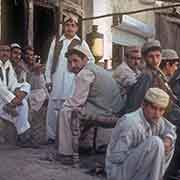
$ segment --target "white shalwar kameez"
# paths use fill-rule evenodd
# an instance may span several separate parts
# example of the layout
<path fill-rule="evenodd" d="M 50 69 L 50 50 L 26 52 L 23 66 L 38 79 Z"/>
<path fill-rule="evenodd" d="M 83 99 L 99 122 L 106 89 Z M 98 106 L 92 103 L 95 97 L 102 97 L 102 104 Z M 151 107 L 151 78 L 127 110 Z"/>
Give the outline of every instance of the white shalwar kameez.
<path fill-rule="evenodd" d="M 52 82 L 53 85 L 49 100 L 47 113 L 48 133 L 48 138 L 55 139 L 56 135 L 57 114 L 57 110 L 61 109 L 62 105 L 67 98 L 72 96 L 75 88 L 75 84 L 74 79 L 75 75 L 72 73 L 68 71 L 67 64 L 67 59 L 65 55 L 68 49 L 68 47 L 73 39 L 77 39 L 80 40 L 80 39 L 76 34 L 72 39 L 68 39 L 63 35 L 60 39 L 59 41 L 63 41 L 63 46 L 60 53 L 58 62 L 55 73 L 52 76 L 52 80 L 51 77 L 51 69 L 53 60 L 53 56 L 55 44 L 55 40 L 52 42 L 49 53 L 45 72 L 46 82 L 48 83 Z M 83 46 L 89 50 L 89 60 L 94 62 L 94 58 L 86 42 L 82 40 L 82 46 Z"/>
<path fill-rule="evenodd" d="M 28 105 L 26 99 L 23 100 L 22 105 L 17 106 L 16 109 L 16 110 L 18 114 L 16 117 L 12 117 L 10 114 L 6 113 L 3 109 L 4 105 L 5 105 L 11 102 L 15 97 L 14 92 L 16 88 L 18 88 L 23 91 L 29 94 L 30 90 L 30 85 L 27 83 L 18 83 L 17 80 L 13 67 L 9 60 L 4 63 L 0 60 L 0 70 L 1 74 L 0 79 L 0 117 L 13 123 L 16 128 L 18 134 L 22 134 L 23 133 L 28 129 L 30 128 L 30 125 L 28 121 Z"/>

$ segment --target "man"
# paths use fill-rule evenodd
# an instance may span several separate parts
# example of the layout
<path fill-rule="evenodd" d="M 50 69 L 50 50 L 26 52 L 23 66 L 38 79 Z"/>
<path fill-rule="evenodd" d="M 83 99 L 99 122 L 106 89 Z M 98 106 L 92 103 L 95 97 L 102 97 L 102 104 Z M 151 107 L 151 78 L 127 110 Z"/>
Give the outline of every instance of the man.
<path fill-rule="evenodd" d="M 170 78 L 171 79 L 175 72 L 178 68 L 179 60 L 179 58 L 175 50 L 171 49 L 163 49 L 162 52 L 162 60 L 160 66 L 160 68 L 167 78 L 169 82 Z"/>
<path fill-rule="evenodd" d="M 129 94 L 128 95 L 126 107 L 126 112 L 131 112 L 138 109 L 141 105 L 143 101 L 143 97 L 144 97 L 148 89 L 152 87 L 157 87 L 162 89 L 169 94 L 170 98 L 170 103 L 166 111 L 165 116 L 169 121 L 177 126 L 177 130 L 180 126 L 180 108 L 178 105 L 178 100 L 176 96 L 174 94 L 168 83 L 168 81 L 166 77 L 163 72 L 159 69 L 159 67 L 161 63 L 161 46 L 159 41 L 155 40 L 149 40 L 143 45 L 142 50 L 142 55 L 146 63 L 146 67 L 136 83 L 135 83 L 131 89 Z M 170 164 L 170 168 L 173 172 L 171 174 L 175 175 L 179 166 L 177 161 L 176 158 L 174 162 L 174 160 L 171 162 L 175 164 L 175 168 L 171 168 Z M 177 149 L 176 147 L 175 156 L 180 153 L 179 149 L 180 145 L 176 144 Z M 179 129 L 178 132 L 177 143 L 179 142 Z M 169 170 L 168 173 L 169 174 Z"/>
<path fill-rule="evenodd" d="M 132 47 L 127 47 L 125 54 L 125 61 L 124 61 L 117 67 L 113 73 L 113 76 L 114 78 L 117 82 L 118 83 L 121 90 L 122 91 L 123 89 L 124 94 L 126 94 L 128 90 L 131 86 L 132 85 L 137 81 L 137 78 L 140 74 L 140 72 L 138 68 L 141 61 L 141 50 L 139 47 L 131 46 Z"/>
<path fill-rule="evenodd" d="M 10 47 L 6 45 L 0 45 L 0 117 L 5 120 L 7 120 L 13 123 L 16 128 L 18 136 L 18 140 L 17 145 L 19 145 L 22 147 L 33 147 L 34 145 L 30 136 L 29 131 L 30 125 L 28 121 L 28 105 L 26 99 L 25 99 L 28 94 L 30 90 L 30 84 L 28 87 L 27 84 L 22 83 L 18 83 L 14 70 L 10 61 L 9 62 L 10 56 Z"/>
<path fill-rule="evenodd" d="M 47 85 L 48 90 L 49 88 L 49 92 L 52 90 L 49 101 L 47 114 L 48 128 L 48 136 L 49 138 L 54 140 L 56 135 L 56 124 L 57 120 L 56 111 L 58 106 L 60 109 L 65 100 L 73 94 L 74 90 L 74 74 L 68 71 L 67 66 L 67 58 L 65 57 L 65 53 L 66 53 L 68 49 L 74 47 L 75 45 L 82 44 L 82 47 L 83 46 L 88 49 L 89 53 L 89 57 L 90 61 L 94 61 L 94 59 L 92 55 L 86 42 L 81 40 L 80 39 L 76 34 L 78 31 L 78 18 L 74 14 L 68 13 L 64 19 L 64 23 L 63 29 L 64 27 L 64 33 L 59 39 L 58 35 L 55 40 L 52 43 L 49 52 L 48 60 L 47 62 L 45 74 Z"/>
<path fill-rule="evenodd" d="M 43 65 L 38 61 L 41 59 L 37 59 L 34 54 L 34 48 L 30 46 L 26 46 L 24 49 L 24 59 L 26 66 L 26 79 L 29 84 L 30 82 L 31 88 L 31 92 L 29 96 L 30 115 L 31 119 L 32 131 L 33 129 L 32 134 L 37 143 L 43 143 L 47 141 L 46 130 L 46 109 L 48 94 L 45 84 L 44 71 L 44 65 Z"/>
<path fill-rule="evenodd" d="M 169 101 L 169 95 L 161 89 L 157 88 L 150 88 L 146 93 L 143 104 L 138 110 L 131 113 L 126 114 L 119 119 L 114 130 L 113 131 L 110 143 L 109 143 L 106 156 L 106 166 L 107 176 L 108 180 L 161 180 L 171 160 L 173 154 L 176 136 L 175 131 L 175 126 L 173 125 L 164 118 L 163 119 L 163 115 L 168 105 Z"/>
<path fill-rule="evenodd" d="M 16 43 L 12 43 L 10 47 L 11 47 L 11 62 L 15 71 L 17 78 L 18 82 L 25 82 L 26 80 L 26 73 L 27 69 L 25 63 L 23 62 L 22 55 L 22 49 L 20 45 Z"/>
<path fill-rule="evenodd" d="M 71 97 L 66 100 L 61 111 L 59 115 L 59 133 L 58 156 L 61 161 L 65 163 L 66 160 L 72 163 L 74 156 L 78 154 L 79 142 L 79 138 L 82 139 L 83 135 L 80 131 L 80 124 L 83 123 L 82 127 L 86 126 L 86 124 L 95 122 L 95 119 L 100 116 L 110 118 L 118 116 L 119 111 L 123 108 L 122 99 L 117 85 L 111 74 L 102 68 L 94 64 L 89 62 L 88 57 L 89 51 L 85 48 L 80 45 L 68 50 L 67 56 L 68 58 L 68 66 L 70 71 L 76 75 L 75 84 L 75 89 L 74 93 Z M 80 118 L 73 117 L 72 113 L 74 110 L 79 111 L 79 116 L 81 116 L 84 121 L 80 121 Z M 87 133 L 86 131 L 83 133 Z"/>

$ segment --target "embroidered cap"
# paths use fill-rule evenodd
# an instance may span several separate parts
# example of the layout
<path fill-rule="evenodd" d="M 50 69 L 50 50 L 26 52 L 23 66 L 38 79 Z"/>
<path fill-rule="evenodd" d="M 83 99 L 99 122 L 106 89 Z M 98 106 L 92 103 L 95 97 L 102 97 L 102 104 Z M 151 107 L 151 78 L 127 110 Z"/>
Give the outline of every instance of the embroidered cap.
<path fill-rule="evenodd" d="M 65 12 L 64 23 L 65 23 L 70 20 L 75 21 L 73 22 L 78 23 L 78 16 L 77 15 L 70 12 Z"/>

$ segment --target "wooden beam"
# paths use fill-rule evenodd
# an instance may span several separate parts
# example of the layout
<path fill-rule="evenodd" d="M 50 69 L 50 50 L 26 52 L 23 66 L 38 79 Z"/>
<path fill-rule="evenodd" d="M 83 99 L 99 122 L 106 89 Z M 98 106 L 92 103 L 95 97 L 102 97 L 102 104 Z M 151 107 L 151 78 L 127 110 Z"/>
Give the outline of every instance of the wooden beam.
<path fill-rule="evenodd" d="M 142 9 L 131 11 L 124 12 L 118 13 L 105 14 L 105 15 L 90 17 L 82 18 L 83 21 L 91 20 L 95 19 L 106 18 L 104 17 L 119 16 L 126 15 L 135 14 L 143 12 L 154 11 L 165 9 L 171 8 L 180 7 L 180 3 L 176 3 L 178 4 L 169 5 L 160 7 L 148 8 Z"/>

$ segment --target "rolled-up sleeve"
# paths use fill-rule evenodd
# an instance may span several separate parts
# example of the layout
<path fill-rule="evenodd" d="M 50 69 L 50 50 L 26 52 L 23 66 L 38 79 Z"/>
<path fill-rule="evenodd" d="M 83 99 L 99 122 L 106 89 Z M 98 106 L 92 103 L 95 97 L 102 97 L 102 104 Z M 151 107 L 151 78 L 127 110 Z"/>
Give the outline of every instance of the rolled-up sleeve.
<path fill-rule="evenodd" d="M 71 97 L 65 101 L 64 106 L 65 107 L 73 108 L 80 107 L 84 105 L 87 99 L 89 92 L 91 83 L 94 81 L 95 77 L 94 73 L 86 69 L 84 69 L 80 72 L 79 72 L 75 79 L 75 91 L 72 97 Z"/>

